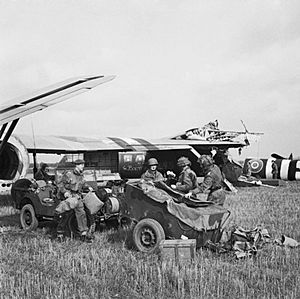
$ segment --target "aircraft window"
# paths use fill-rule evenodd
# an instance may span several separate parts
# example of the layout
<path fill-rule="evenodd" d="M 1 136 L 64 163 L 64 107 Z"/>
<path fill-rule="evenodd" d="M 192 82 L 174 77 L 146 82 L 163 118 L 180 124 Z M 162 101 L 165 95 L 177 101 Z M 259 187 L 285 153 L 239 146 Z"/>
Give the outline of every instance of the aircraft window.
<path fill-rule="evenodd" d="M 136 158 L 136 162 L 143 162 L 144 160 L 144 155 L 137 155 Z"/>
<path fill-rule="evenodd" d="M 124 155 L 124 162 L 132 162 L 132 155 Z"/>
<path fill-rule="evenodd" d="M 69 162 L 73 162 L 78 159 L 84 159 L 84 157 L 83 153 L 78 153 L 80 154 L 66 154 L 65 156 L 67 157 L 67 161 Z"/>

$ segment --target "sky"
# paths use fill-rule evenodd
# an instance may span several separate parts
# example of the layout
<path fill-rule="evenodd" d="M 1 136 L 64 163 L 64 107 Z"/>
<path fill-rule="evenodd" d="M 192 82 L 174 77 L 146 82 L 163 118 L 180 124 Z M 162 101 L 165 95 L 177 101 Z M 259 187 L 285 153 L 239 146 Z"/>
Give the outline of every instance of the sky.
<path fill-rule="evenodd" d="M 287 156 L 292 152 L 296 156 L 300 156 L 300 128 L 298 119 L 300 112 L 300 1 L 294 0 L 287 1 L 271 0 L 262 1 L 230 0 L 225 1 L 181 0 L 89 0 L 83 1 L 67 0 L 28 0 L 18 1 L 0 0 L 0 34 L 1 38 L 0 57 L 0 103 L 69 78 L 84 75 L 116 75 L 115 79 L 88 92 L 22 119 L 18 124 L 15 133 L 31 135 L 33 126 L 35 135 L 106 136 L 154 138 L 171 136 L 194 127 L 200 127 L 212 120 L 218 119 L 220 129 L 244 130 L 240 120 L 244 121 L 249 131 L 265 133 L 258 141 L 253 141 L 250 147 L 243 151 L 242 157 L 267 157 L 274 152 Z"/>

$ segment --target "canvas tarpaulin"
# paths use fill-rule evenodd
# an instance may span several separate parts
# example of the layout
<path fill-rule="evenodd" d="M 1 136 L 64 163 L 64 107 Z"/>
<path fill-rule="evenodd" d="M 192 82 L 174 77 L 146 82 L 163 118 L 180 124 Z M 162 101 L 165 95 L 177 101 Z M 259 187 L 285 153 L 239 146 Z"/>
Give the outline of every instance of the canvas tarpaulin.
<path fill-rule="evenodd" d="M 150 198 L 158 202 L 167 204 L 167 209 L 169 213 L 173 215 L 184 223 L 188 225 L 194 229 L 198 231 L 213 230 L 219 228 L 224 222 L 229 215 L 229 211 L 220 206 L 215 205 L 211 205 L 202 207 L 192 208 L 188 206 L 184 203 L 177 203 L 172 196 L 165 191 L 145 183 L 141 183 L 140 186 L 144 193 Z"/>

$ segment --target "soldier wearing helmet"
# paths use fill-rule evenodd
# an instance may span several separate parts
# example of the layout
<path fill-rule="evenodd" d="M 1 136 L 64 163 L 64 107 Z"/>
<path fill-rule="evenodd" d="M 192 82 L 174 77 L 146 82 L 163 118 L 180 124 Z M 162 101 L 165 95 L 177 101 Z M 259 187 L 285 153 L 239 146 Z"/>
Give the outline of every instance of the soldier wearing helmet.
<path fill-rule="evenodd" d="M 198 162 L 203 171 L 204 171 L 205 175 L 203 182 L 196 188 L 190 191 L 185 197 L 190 197 L 191 195 L 195 195 L 199 193 L 203 193 L 208 190 L 209 192 L 207 199 L 209 201 L 215 202 L 216 204 L 223 205 L 225 200 L 225 193 L 223 189 L 224 179 L 220 169 L 217 165 L 214 164 L 214 161 L 211 156 L 203 155 L 198 158 Z"/>
<path fill-rule="evenodd" d="M 52 180 L 52 176 L 48 174 L 49 168 L 48 164 L 44 163 L 40 163 L 40 168 L 37 172 L 34 177 L 37 180 L 43 180 L 47 183 Z"/>
<path fill-rule="evenodd" d="M 275 164 L 276 159 L 274 158 L 270 161 L 272 162 L 271 167 L 272 178 L 275 179 L 279 178 L 278 177 L 278 167 L 276 163 Z"/>
<path fill-rule="evenodd" d="M 186 157 L 180 157 L 177 162 L 177 166 L 181 169 L 181 171 L 178 178 L 178 183 L 177 181 L 176 185 L 171 185 L 171 188 L 176 189 L 185 193 L 187 193 L 191 190 L 195 189 L 198 187 L 196 174 L 195 173 L 190 167 L 191 163 L 189 159 Z"/>
<path fill-rule="evenodd" d="M 145 173 L 142 174 L 141 178 L 146 181 L 156 182 L 163 181 L 164 179 L 163 175 L 157 170 L 158 164 L 158 163 L 157 159 L 154 158 L 150 158 L 148 161 L 148 168 Z"/>
<path fill-rule="evenodd" d="M 86 213 L 84 209 L 82 194 L 84 188 L 88 188 L 91 192 L 93 189 L 85 181 L 83 173 L 85 161 L 81 159 L 74 160 L 75 167 L 73 171 L 68 171 L 63 175 L 61 180 L 58 185 L 60 198 L 67 201 L 72 199 L 72 206 L 70 203 L 70 210 L 74 209 L 78 225 L 79 230 L 83 241 L 90 241 L 90 239 L 87 235 L 88 230 Z M 61 215 L 57 228 L 58 237 L 60 240 L 63 236 L 64 230 L 66 223 L 67 218 Z"/>

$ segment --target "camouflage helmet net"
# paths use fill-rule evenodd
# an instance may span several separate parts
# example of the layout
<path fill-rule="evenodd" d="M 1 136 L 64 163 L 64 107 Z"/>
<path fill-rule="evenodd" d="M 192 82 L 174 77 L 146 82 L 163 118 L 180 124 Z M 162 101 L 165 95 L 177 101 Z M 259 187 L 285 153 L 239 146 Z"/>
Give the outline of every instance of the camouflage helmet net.
<path fill-rule="evenodd" d="M 206 168 L 214 164 L 213 158 L 211 156 L 207 155 L 202 155 L 198 158 L 198 162 L 200 165 L 201 166 L 205 168 Z"/>
<path fill-rule="evenodd" d="M 191 164 L 190 160 L 186 157 L 180 157 L 177 162 L 177 164 L 179 167 L 183 167 L 188 165 L 192 165 Z"/>

